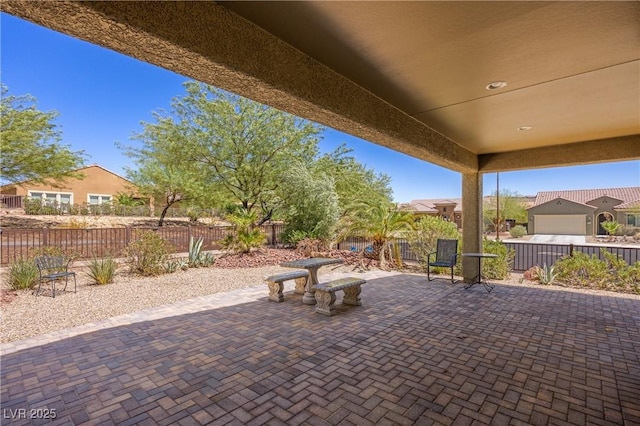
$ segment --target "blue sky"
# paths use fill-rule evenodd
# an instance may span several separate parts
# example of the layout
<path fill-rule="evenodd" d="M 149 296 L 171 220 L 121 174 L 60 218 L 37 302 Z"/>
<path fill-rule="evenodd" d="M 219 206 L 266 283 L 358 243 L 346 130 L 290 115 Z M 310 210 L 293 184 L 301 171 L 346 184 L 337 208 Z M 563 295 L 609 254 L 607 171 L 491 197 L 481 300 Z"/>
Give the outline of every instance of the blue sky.
<path fill-rule="evenodd" d="M 31 94 L 38 100 L 37 109 L 44 111 L 56 110 L 59 114 L 56 124 L 62 129 L 63 143 L 75 150 L 84 150 L 89 156 L 87 164 L 96 163 L 116 173 L 124 175 L 123 166 L 133 166 L 114 143 L 132 144 L 131 135 L 141 130 L 140 121 L 153 121 L 151 112 L 170 108 L 171 98 L 185 94 L 182 85 L 188 78 L 160 68 L 50 30 L 3 13 L 0 16 L 0 79 L 12 95 Z M 403 202 L 423 198 L 457 198 L 461 196 L 461 176 L 456 172 L 413 158 L 331 129 L 327 129 L 320 147 L 323 152 L 331 151 L 343 142 L 354 150 L 353 155 L 366 166 L 391 177 L 395 201 Z M 535 195 L 537 191 L 635 186 L 640 185 L 640 161 L 500 173 L 500 188 L 517 192 L 523 195 Z M 484 176 L 484 193 L 489 194 L 496 189 L 496 173 Z"/>

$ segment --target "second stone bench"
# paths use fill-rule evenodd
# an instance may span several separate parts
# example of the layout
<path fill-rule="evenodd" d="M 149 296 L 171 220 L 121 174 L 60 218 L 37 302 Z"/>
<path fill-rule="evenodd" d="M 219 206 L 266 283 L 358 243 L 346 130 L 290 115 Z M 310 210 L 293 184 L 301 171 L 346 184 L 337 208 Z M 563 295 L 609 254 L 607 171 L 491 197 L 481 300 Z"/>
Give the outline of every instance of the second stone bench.
<path fill-rule="evenodd" d="M 343 304 L 348 305 L 361 306 L 361 300 L 360 296 L 361 290 L 361 285 L 366 283 L 366 280 L 352 277 L 345 277 L 328 282 L 319 284 L 315 286 L 315 295 L 316 303 L 315 312 L 321 314 L 331 316 L 336 314 L 334 305 L 336 300 L 335 293 L 340 290 L 344 291 Z"/>

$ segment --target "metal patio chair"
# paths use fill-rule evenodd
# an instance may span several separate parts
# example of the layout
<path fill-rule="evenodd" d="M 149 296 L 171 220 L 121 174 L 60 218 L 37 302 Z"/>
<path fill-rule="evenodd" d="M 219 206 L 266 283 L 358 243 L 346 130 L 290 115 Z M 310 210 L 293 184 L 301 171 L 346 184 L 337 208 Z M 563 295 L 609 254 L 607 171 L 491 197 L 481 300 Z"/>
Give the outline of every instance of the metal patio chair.
<path fill-rule="evenodd" d="M 457 254 L 458 240 L 450 239 L 438 239 L 437 244 L 436 251 L 428 254 L 427 263 L 427 267 L 428 281 L 433 281 L 430 277 L 430 271 L 431 267 L 443 267 L 451 269 L 451 282 L 455 284 L 454 275 L 454 268 L 456 264 L 458 253 Z M 435 254 L 434 261 L 431 260 Z"/>
<path fill-rule="evenodd" d="M 39 280 L 38 289 L 34 292 L 36 296 L 40 293 L 41 287 L 43 282 L 50 282 L 52 287 L 52 297 L 55 298 L 56 292 L 56 282 L 61 279 L 65 279 L 65 285 L 63 291 L 66 291 L 69 277 L 72 276 L 74 280 L 74 293 L 77 293 L 76 273 L 69 271 L 69 264 L 72 260 L 67 260 L 62 256 L 39 256 L 35 258 L 35 263 L 39 271 Z"/>

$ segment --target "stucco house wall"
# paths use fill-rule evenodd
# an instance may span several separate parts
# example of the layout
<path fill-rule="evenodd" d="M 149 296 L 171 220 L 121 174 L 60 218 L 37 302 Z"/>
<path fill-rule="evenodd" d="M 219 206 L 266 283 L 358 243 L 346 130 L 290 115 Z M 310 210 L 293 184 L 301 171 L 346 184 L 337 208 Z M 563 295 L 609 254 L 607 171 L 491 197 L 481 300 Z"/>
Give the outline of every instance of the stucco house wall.
<path fill-rule="evenodd" d="M 51 183 L 45 184 L 29 181 L 18 184 L 6 185 L 0 188 L 0 194 L 34 197 L 36 195 L 46 194 L 45 199 L 52 201 L 54 196 L 57 203 L 68 203 L 72 205 L 99 204 L 113 201 L 117 193 L 136 193 L 135 185 L 126 179 L 96 164 L 76 170 L 84 175 L 83 179 L 72 178 L 63 183 Z"/>
<path fill-rule="evenodd" d="M 603 235 L 606 231 L 599 225 L 606 220 L 614 220 L 623 225 L 623 229 L 619 232 L 624 232 L 630 235 L 640 230 L 640 187 L 626 187 L 620 188 L 555 191 L 539 192 L 534 205 L 528 209 L 528 222 L 530 234 L 540 233 L 535 224 L 535 216 L 585 215 L 586 235 Z"/>
<path fill-rule="evenodd" d="M 528 229 L 530 234 L 535 234 L 536 233 L 535 215 L 582 215 L 585 222 L 587 235 L 593 234 L 593 222 L 592 218 L 595 207 L 577 203 L 567 200 L 557 199 L 528 209 Z"/>

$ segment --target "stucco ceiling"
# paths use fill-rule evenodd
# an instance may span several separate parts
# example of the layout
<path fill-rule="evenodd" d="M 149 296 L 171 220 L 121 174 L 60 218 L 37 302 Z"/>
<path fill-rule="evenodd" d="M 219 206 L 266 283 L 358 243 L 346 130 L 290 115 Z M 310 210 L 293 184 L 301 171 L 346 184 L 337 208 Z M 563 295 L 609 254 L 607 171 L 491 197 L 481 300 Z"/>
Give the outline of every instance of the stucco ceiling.
<path fill-rule="evenodd" d="M 464 173 L 636 159 L 640 158 L 640 1 L 567 2 L 432 2 L 209 2 L 187 3 L 159 2 L 54 2 L 4 1 L 0 7 L 7 12 L 241 94 L 363 138 Z M 486 86 L 493 81 L 506 81 L 505 88 L 487 91 Z"/>
<path fill-rule="evenodd" d="M 413 117 L 445 135 L 474 153 L 480 154 L 640 133 L 640 2 L 446 2 L 316 2 L 221 2 L 224 6 L 254 22 Z M 485 86 L 494 81 L 507 81 L 503 90 L 488 91 Z M 520 126 L 532 126 L 531 131 L 517 131 Z"/>

